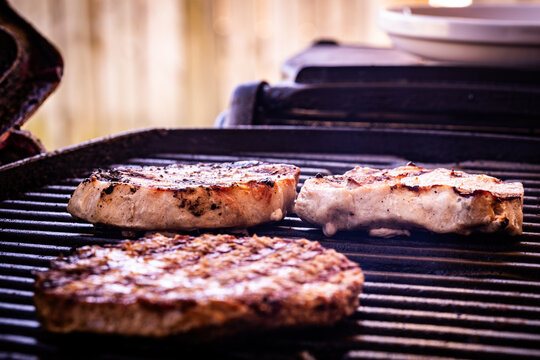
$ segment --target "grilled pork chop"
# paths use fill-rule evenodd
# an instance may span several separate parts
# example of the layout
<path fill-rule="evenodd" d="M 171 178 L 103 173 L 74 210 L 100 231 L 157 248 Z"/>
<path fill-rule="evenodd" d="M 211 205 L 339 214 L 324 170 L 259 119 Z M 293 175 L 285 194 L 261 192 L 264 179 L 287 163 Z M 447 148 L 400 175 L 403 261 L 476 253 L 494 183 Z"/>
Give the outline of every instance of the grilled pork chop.
<path fill-rule="evenodd" d="M 296 166 L 280 164 L 267 164 L 254 161 L 243 161 L 233 163 L 185 165 L 177 164 L 165 167 L 121 168 L 97 171 L 79 185 L 70 200 L 67 209 L 73 216 L 97 223 L 133 229 L 146 229 L 153 230 L 162 229 L 189 230 L 205 228 L 246 227 L 270 221 L 276 221 L 282 219 L 293 204 L 300 170 Z"/>
<path fill-rule="evenodd" d="M 306 181 L 299 194 L 295 208 L 297 215 L 307 221 L 322 226 L 325 234 L 331 236 L 340 230 L 365 229 L 395 229 L 422 228 L 438 233 L 450 233 L 469 234 L 474 231 L 485 232 L 504 231 L 512 235 L 521 234 L 523 218 L 523 187 L 521 183 L 504 183 L 500 180 L 486 175 L 472 175 L 464 172 L 444 169 L 430 170 L 411 165 L 390 169 L 381 170 L 357 167 L 341 175 L 312 178 Z"/>
<path fill-rule="evenodd" d="M 319 243 L 301 239 L 296 240 L 253 236 L 237 238 L 229 235 L 204 235 L 197 237 L 178 235 L 172 238 L 155 234 L 137 241 L 127 240 L 115 245 L 89 246 L 78 249 L 74 255 L 53 261 L 51 269 L 36 275 L 35 303 L 39 319 L 47 330 L 58 332 L 84 331 L 101 333 L 159 337 L 199 330 L 214 332 L 219 328 L 228 333 L 250 329 L 260 329 L 317 324 L 331 324 L 355 311 L 363 282 L 362 270 L 342 254 L 323 248 Z"/>

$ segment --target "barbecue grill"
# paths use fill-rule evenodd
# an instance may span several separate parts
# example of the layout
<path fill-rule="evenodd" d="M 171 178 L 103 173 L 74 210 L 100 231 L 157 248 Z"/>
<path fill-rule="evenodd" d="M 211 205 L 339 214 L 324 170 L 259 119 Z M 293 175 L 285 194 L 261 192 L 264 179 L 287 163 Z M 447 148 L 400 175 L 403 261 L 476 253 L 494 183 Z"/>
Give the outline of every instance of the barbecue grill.
<path fill-rule="evenodd" d="M 0 267 L 0 340 L 4 353 L 16 358 L 51 357 L 79 357 L 81 349 L 88 358 L 155 358 L 187 355 L 207 355 L 245 358 L 266 356 L 270 358 L 463 358 L 540 358 L 540 205 L 540 164 L 531 161 L 540 144 L 539 138 L 513 135 L 486 135 L 477 138 L 460 132 L 375 129 L 360 131 L 298 127 L 246 127 L 237 129 L 144 130 L 93 141 L 5 166 L 0 169 L 0 187 L 6 200 L 0 203 L 1 262 Z M 124 237 L 120 230 L 97 227 L 72 217 L 66 211 L 66 204 L 76 185 L 94 168 L 124 165 L 163 165 L 179 162 L 187 163 L 232 161 L 249 159 L 296 164 L 301 168 L 301 183 L 309 176 L 344 172 L 356 165 L 376 167 L 394 167 L 412 160 L 425 167 L 442 166 L 493 175 L 506 180 L 521 181 L 525 187 L 524 212 L 524 235 L 514 238 L 497 235 L 438 235 L 422 232 L 390 239 L 372 238 L 365 231 L 344 232 L 327 239 L 319 230 L 291 214 L 280 222 L 247 229 L 252 234 L 308 238 L 341 252 L 360 264 L 367 277 L 357 313 L 332 328 L 279 331 L 215 343 L 211 347 L 184 343 L 181 339 L 145 340 L 93 335 L 58 335 L 45 333 L 36 321 L 32 298 L 32 272 L 46 269 L 50 260 L 79 246 L 117 242 Z"/>
<path fill-rule="evenodd" d="M 497 70 L 439 66 L 392 51 L 385 53 L 386 65 L 376 69 L 369 64 L 307 65 L 301 56 L 292 59 L 284 66 L 289 85 L 247 84 L 236 89 L 229 114 L 218 121 L 226 129 L 154 129 L 135 131 L 96 140 L 0 166 L 0 357 L 19 359 L 55 358 L 126 359 L 165 359 L 183 357 L 298 359 L 348 358 L 357 359 L 540 358 L 540 139 L 535 121 L 540 116 L 538 74 L 532 70 Z M 399 166 L 411 161 L 428 168 L 443 166 L 524 183 L 524 235 L 512 238 L 491 234 L 464 236 L 413 232 L 410 237 L 372 238 L 365 231 L 344 232 L 326 238 L 321 231 L 290 213 L 283 221 L 247 229 L 250 234 L 312 239 L 343 253 L 362 267 L 367 278 L 356 313 L 333 327 L 279 330 L 218 340 L 208 344 L 204 338 L 137 339 L 86 334 L 59 335 L 46 332 L 39 327 L 33 304 L 33 272 L 47 269 L 51 260 L 82 245 L 112 243 L 142 235 L 90 224 L 66 213 L 66 205 L 77 184 L 95 168 L 109 168 L 124 165 L 166 165 L 178 162 L 189 163 L 249 160 L 295 164 L 301 168 L 300 187 L 307 177 L 342 173 L 357 165 L 384 168 Z M 352 53 L 358 50 L 325 43 L 308 51 L 328 50 Z M 434 107 L 421 106 L 420 99 L 438 86 L 443 92 L 430 98 Z M 356 102 L 354 97 L 338 97 L 348 89 L 358 98 L 367 93 L 377 94 L 364 102 Z M 43 82 L 40 86 L 54 86 L 58 77 Z M 441 99 L 458 99 L 456 104 Z M 310 125 L 332 125 L 325 128 Z"/>

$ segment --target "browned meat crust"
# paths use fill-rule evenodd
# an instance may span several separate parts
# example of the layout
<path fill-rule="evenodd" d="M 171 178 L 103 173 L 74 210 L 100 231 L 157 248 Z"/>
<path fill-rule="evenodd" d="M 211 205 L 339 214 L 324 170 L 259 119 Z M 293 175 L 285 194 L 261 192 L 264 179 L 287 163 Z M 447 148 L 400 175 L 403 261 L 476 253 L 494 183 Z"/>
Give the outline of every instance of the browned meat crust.
<path fill-rule="evenodd" d="M 355 311 L 363 282 L 362 270 L 342 254 L 323 248 L 319 243 L 301 239 L 296 240 L 253 236 L 236 238 L 229 235 L 205 235 L 198 237 L 179 235 L 171 238 L 156 234 L 138 241 L 124 241 L 117 245 L 87 246 L 80 249 L 72 256 L 54 261 L 50 270 L 37 274 L 35 300 L 38 317 L 46 329 L 57 332 L 85 331 L 102 333 L 159 337 L 211 328 L 224 329 L 228 333 L 250 329 L 260 329 L 313 324 L 331 324 Z"/>
<path fill-rule="evenodd" d="M 401 230 L 413 228 L 422 228 L 439 233 L 451 233 L 469 234 L 474 231 L 485 232 L 503 231 L 513 235 L 521 234 L 523 218 L 523 187 L 521 183 L 505 183 L 498 179 L 484 175 L 475 175 L 447 169 L 426 169 L 412 165 L 382 170 L 358 167 L 341 175 L 313 178 L 306 181 L 299 194 L 295 208 L 296 212 L 302 219 L 322 226 L 325 233 L 329 236 L 340 230 L 365 229 L 392 229 Z"/>
<path fill-rule="evenodd" d="M 68 204 L 68 211 L 75 216 L 92 222 L 127 228 L 153 230 L 161 229 L 180 230 L 189 230 L 203 228 L 247 227 L 270 221 L 276 221 L 282 219 L 292 206 L 296 195 L 296 187 L 299 176 L 299 169 L 293 165 L 275 164 L 267 164 L 253 161 L 216 164 L 211 163 L 192 165 L 177 164 L 165 167 L 120 168 L 95 172 L 78 186 Z"/>

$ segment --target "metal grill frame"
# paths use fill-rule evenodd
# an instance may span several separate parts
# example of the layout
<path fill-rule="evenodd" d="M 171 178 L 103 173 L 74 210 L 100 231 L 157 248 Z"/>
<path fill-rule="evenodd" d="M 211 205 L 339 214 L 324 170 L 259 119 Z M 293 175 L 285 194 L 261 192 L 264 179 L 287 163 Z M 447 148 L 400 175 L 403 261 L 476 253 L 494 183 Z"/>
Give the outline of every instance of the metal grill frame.
<path fill-rule="evenodd" d="M 508 134 L 539 135 L 538 120 L 540 113 L 540 70 L 531 68 L 488 67 L 470 64 L 454 64 L 429 61 L 395 49 L 344 45 L 331 41 L 320 41 L 290 58 L 282 65 L 283 81 L 272 85 L 262 81 L 240 84 L 233 92 L 229 109 L 221 114 L 216 121 L 216 126 L 225 127 L 240 125 L 300 125 L 332 127 L 338 126 L 358 128 L 429 129 Z"/>
<path fill-rule="evenodd" d="M 540 165 L 537 158 L 540 140 L 533 137 L 457 133 L 436 131 L 369 130 L 261 127 L 236 129 L 140 130 L 101 139 L 0 167 L 0 185 L 2 196 L 10 199 L 0 203 L 0 347 L 0 354 L 19 358 L 84 356 L 79 348 L 93 344 L 86 355 L 90 358 L 145 358 L 206 355 L 234 357 L 285 358 L 418 358 L 540 358 L 540 205 Z M 526 189 L 524 235 L 518 238 L 491 235 L 457 236 L 416 232 L 410 238 L 376 239 L 363 232 L 344 232 L 327 239 L 321 231 L 291 215 L 276 224 L 261 225 L 248 231 L 258 234 L 309 238 L 344 253 L 364 268 L 366 282 L 357 313 L 334 328 L 289 330 L 228 340 L 211 345 L 194 345 L 187 339 L 152 340 L 90 335 L 49 335 L 40 329 L 33 312 L 31 271 L 45 269 L 51 259 L 78 246 L 119 241 L 123 237 L 120 231 L 101 228 L 73 218 L 65 212 L 66 203 L 80 178 L 95 168 L 118 164 L 163 165 L 173 162 L 226 161 L 248 158 L 297 164 L 302 169 L 301 180 L 318 173 L 340 173 L 358 164 L 380 167 L 399 166 L 410 160 L 427 167 L 446 166 L 522 180 Z"/>

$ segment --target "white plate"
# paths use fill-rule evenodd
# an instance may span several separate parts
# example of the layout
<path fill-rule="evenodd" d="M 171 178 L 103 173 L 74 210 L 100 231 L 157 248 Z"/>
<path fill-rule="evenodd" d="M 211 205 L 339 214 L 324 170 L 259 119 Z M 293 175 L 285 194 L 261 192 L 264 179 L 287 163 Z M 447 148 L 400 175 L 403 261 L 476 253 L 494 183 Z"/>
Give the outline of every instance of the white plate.
<path fill-rule="evenodd" d="M 380 13 L 379 26 L 388 33 L 395 47 L 431 59 L 446 61 L 454 61 L 490 65 L 540 67 L 540 5 L 521 4 L 511 5 L 476 5 L 460 8 L 440 8 L 425 6 L 403 6 L 390 8 Z"/>

